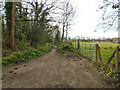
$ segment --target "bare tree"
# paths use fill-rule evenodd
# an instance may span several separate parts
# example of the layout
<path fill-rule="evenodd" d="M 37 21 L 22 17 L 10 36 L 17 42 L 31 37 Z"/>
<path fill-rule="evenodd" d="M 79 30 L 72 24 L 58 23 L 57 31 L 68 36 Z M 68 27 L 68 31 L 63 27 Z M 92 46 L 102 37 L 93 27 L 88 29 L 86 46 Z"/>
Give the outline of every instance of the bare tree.
<path fill-rule="evenodd" d="M 103 10 L 103 15 L 102 13 L 100 20 L 101 18 L 101 20 L 96 27 L 96 28 L 100 28 L 105 29 L 104 32 L 107 32 L 114 24 L 117 19 L 118 19 L 119 15 L 120 12 L 118 8 L 119 8 L 119 1 L 118 3 L 119 0 L 118 1 L 116 0 L 116 2 L 113 0 L 103 0 L 103 4 L 99 6 L 99 11 Z"/>
<path fill-rule="evenodd" d="M 62 37 L 61 42 L 63 42 L 65 35 L 65 31 L 66 33 L 66 40 L 67 42 L 68 31 L 71 25 L 73 18 L 75 14 L 75 9 L 72 4 L 71 4 L 69 0 L 67 1 L 63 4 L 62 13 Z"/>
<path fill-rule="evenodd" d="M 43 36 L 46 32 L 50 32 L 49 33 L 54 31 L 54 29 L 50 28 L 52 29 L 47 29 L 51 27 L 51 26 L 55 26 L 56 25 L 52 25 L 51 22 L 56 22 L 52 19 L 55 19 L 53 18 L 57 16 L 53 14 L 58 14 L 56 13 L 55 13 L 59 6 L 60 5 L 62 4 L 60 0 L 38 0 L 40 1 L 36 0 L 30 0 L 28 1 L 23 1 L 22 5 L 24 10 L 25 9 L 27 8 L 26 14 L 27 12 L 27 18 L 23 18 L 22 21 L 30 21 L 31 24 L 34 24 L 32 25 L 30 25 L 29 30 L 30 30 L 29 37 L 30 35 L 29 39 L 31 42 L 31 47 L 34 43 L 38 42 L 37 43 L 41 40 L 42 43 L 44 41 L 41 39 L 44 39 Z M 32 33 L 34 32 L 39 32 L 39 34 L 37 33 L 38 34 L 34 36 Z M 38 38 L 37 36 L 39 36 L 40 35 L 42 37 Z M 32 28 L 34 27 L 37 29 Z M 36 36 L 36 40 L 35 39 Z M 38 29 L 39 28 L 41 29 Z"/>
<path fill-rule="evenodd" d="M 69 30 L 73 19 L 74 13 L 75 15 L 75 10 L 73 6 L 72 5 L 69 0 L 65 1 L 66 0 L 62 1 L 64 0 L 50 0 L 52 1 L 46 0 L 39 0 L 39 3 L 38 0 L 34 0 L 30 1 L 23 1 L 23 3 L 21 4 L 26 5 L 22 7 L 25 9 L 27 8 L 27 16 L 28 16 L 32 17 L 27 19 L 28 20 L 22 20 L 25 21 L 30 21 L 39 22 L 39 23 L 41 22 L 47 24 L 46 22 L 57 22 L 57 20 L 55 20 L 55 17 L 59 18 L 57 16 L 59 13 L 62 16 L 59 21 L 62 26 L 63 31 L 62 32 L 62 40 L 60 41 L 63 41 L 65 36 L 65 32 L 66 34 L 66 40 L 68 35 L 68 30 Z M 29 5 L 29 7 L 24 7 L 27 5 Z"/>
<path fill-rule="evenodd" d="M 29 16 L 34 18 L 34 20 L 29 19 L 27 20 L 22 20 L 25 21 L 42 21 L 44 17 L 46 17 L 46 16 L 50 15 L 51 11 L 53 14 L 52 10 L 53 11 L 58 7 L 59 3 L 60 0 L 50 0 L 52 1 L 46 0 L 39 0 L 39 3 L 38 0 L 34 0 L 30 1 L 22 1 L 24 2 L 23 5 L 27 6 L 25 5 L 29 5 L 29 7 L 27 7 L 29 12 L 27 13 Z M 50 18 L 47 17 L 48 19 L 50 21 L 51 20 L 52 22 L 51 17 L 48 17 Z M 24 6 L 23 8 L 25 8 Z"/>

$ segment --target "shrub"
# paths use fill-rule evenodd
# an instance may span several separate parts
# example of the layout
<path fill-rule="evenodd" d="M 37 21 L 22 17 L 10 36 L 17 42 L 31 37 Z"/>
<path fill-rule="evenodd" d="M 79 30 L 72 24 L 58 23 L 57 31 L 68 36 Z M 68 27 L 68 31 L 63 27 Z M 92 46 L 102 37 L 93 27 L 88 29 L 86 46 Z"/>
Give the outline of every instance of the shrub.
<path fill-rule="evenodd" d="M 57 49 L 61 52 L 62 52 L 66 50 L 71 51 L 69 52 L 73 52 L 72 46 L 68 44 L 64 44 L 60 45 L 61 46 Z"/>
<path fill-rule="evenodd" d="M 29 43 L 25 43 L 22 41 L 20 42 L 19 42 L 18 46 L 18 50 L 27 50 L 29 46 Z"/>
<path fill-rule="evenodd" d="M 28 50 L 29 51 L 19 52 L 21 51 L 15 52 L 14 51 L 13 56 L 10 57 L 6 57 L 2 58 L 2 62 L 3 66 L 7 66 L 20 63 L 21 62 L 25 62 L 29 60 L 38 56 L 40 56 L 44 54 L 50 50 L 52 49 L 50 48 L 54 47 L 50 44 L 49 48 L 47 43 L 46 45 L 40 47 L 40 48 Z"/>
<path fill-rule="evenodd" d="M 2 52 L 2 57 L 10 56 L 13 52 L 11 49 L 3 49 Z"/>

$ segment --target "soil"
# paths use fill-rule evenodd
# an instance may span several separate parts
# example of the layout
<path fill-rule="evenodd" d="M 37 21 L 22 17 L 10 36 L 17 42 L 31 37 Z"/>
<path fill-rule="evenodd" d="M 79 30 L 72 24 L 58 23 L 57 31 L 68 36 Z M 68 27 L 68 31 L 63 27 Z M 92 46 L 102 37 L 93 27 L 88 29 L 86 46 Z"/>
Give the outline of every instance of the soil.
<path fill-rule="evenodd" d="M 4 70 L 3 71 L 3 79 L 2 77 L 3 82 L 2 84 L 3 88 L 112 88 L 115 86 L 113 86 L 108 82 L 101 77 L 101 76 L 97 71 L 97 70 L 89 61 L 82 57 L 78 57 L 75 55 L 62 55 L 57 53 L 56 48 L 57 47 L 54 47 L 51 52 L 48 53 L 40 57 L 35 58 L 25 63 L 24 63 L 10 67 Z"/>

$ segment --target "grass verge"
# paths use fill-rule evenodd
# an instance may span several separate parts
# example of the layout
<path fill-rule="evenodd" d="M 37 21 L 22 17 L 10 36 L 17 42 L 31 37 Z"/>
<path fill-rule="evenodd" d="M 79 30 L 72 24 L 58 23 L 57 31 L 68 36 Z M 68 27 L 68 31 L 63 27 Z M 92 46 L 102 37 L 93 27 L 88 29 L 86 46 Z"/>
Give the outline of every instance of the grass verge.
<path fill-rule="evenodd" d="M 21 51 L 14 52 L 12 56 L 8 57 L 3 57 L 2 60 L 2 64 L 3 68 L 5 66 L 11 66 L 15 64 L 18 64 L 22 62 L 25 62 L 32 59 L 33 58 L 40 56 L 48 52 L 52 49 L 53 45 L 51 44 L 45 44 L 45 45 L 38 47 L 40 48 L 34 49 L 33 49 L 25 51 L 19 52 Z"/>
<path fill-rule="evenodd" d="M 106 66 L 106 64 L 98 62 L 95 62 L 95 61 L 91 59 L 86 57 L 83 55 L 75 48 L 71 45 L 66 43 L 61 44 L 58 48 L 58 51 L 62 54 L 66 54 L 67 51 L 68 53 L 68 51 L 72 53 L 76 54 L 85 58 L 88 60 L 94 65 L 104 78 L 112 83 L 114 83 L 114 85 L 117 85 L 115 86 L 120 87 L 120 85 L 119 74 L 115 72 L 113 68 L 110 68 Z"/>

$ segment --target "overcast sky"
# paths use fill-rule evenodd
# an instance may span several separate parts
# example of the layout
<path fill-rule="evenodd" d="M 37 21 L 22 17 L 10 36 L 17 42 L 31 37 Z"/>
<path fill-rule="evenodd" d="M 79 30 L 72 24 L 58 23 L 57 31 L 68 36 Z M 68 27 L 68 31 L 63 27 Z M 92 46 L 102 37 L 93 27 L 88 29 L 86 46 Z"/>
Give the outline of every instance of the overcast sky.
<path fill-rule="evenodd" d="M 70 0 L 72 3 L 76 8 L 76 13 L 73 25 L 72 26 L 70 31 L 69 32 L 69 36 L 71 37 L 80 36 L 95 37 L 108 37 L 113 38 L 111 37 L 116 37 L 118 36 L 118 32 L 116 30 L 115 32 L 117 25 L 117 20 L 114 26 L 108 31 L 105 34 L 103 30 L 99 29 L 98 28 L 97 32 L 94 32 L 94 30 L 100 19 L 99 19 L 101 14 L 103 13 L 99 11 L 100 12 L 95 11 L 98 9 L 98 5 L 103 2 L 101 1 L 103 0 Z"/>

